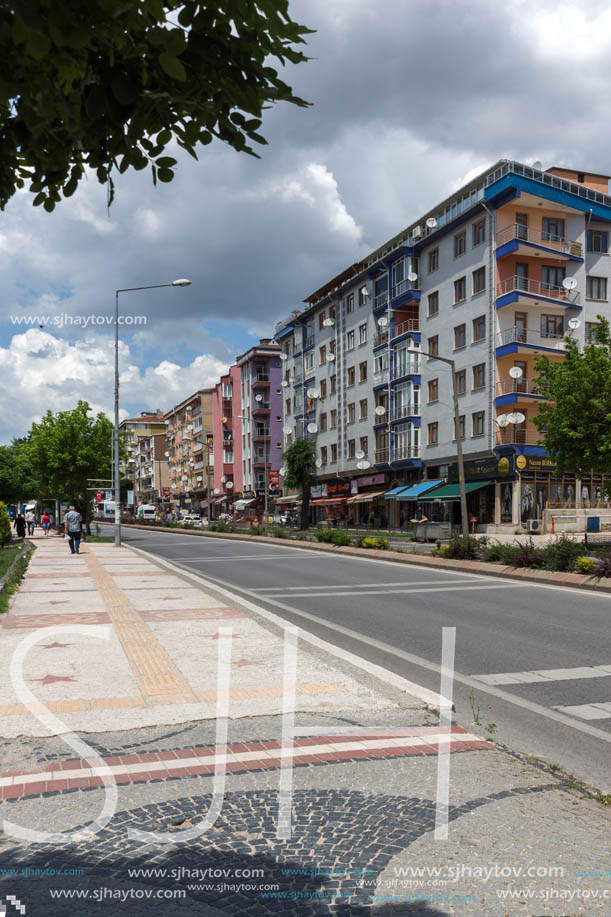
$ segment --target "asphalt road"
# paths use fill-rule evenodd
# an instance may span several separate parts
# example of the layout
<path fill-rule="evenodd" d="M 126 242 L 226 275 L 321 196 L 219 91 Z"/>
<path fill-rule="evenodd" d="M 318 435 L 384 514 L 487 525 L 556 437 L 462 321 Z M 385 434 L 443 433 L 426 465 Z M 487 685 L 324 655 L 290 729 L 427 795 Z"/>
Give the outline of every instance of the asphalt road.
<path fill-rule="evenodd" d="M 611 738 L 611 647 L 610 632 L 611 598 L 564 587 L 549 587 L 369 559 L 323 554 L 294 546 L 123 529 L 124 541 L 237 592 L 308 632 L 434 691 L 439 692 L 442 627 L 456 627 L 454 694 L 457 721 L 503 743 L 515 751 L 542 757 L 609 793 Z"/>

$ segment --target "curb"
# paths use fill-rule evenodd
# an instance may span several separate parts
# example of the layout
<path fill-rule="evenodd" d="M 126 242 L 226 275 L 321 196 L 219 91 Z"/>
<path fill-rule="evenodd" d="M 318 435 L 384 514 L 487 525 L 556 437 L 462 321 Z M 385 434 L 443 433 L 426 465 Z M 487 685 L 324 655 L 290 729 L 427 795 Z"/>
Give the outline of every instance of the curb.
<path fill-rule="evenodd" d="M 385 560 L 390 562 L 411 564 L 443 570 L 468 571 L 476 575 L 506 578 L 543 585 L 564 586 L 571 588 L 578 588 L 611 595 L 611 581 L 607 583 L 594 577 L 581 574 L 508 567 L 482 561 L 455 560 L 396 552 L 392 550 L 363 549 L 356 547 L 343 547 L 294 539 L 282 539 L 266 536 L 250 536 L 245 533 L 225 533 L 193 531 L 156 526 L 126 525 L 125 529 L 209 538 L 216 538 L 273 544 L 282 547 L 296 546 L 302 549 L 356 557 Z"/>

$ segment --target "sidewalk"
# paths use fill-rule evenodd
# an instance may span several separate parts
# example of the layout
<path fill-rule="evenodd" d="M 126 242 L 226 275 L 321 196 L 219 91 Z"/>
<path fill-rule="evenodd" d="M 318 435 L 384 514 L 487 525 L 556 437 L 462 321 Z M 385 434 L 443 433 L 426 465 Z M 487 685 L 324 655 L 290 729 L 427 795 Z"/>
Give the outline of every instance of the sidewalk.
<path fill-rule="evenodd" d="M 284 681 L 283 634 L 274 616 L 196 577 L 154 563 L 131 549 L 87 542 L 74 558 L 61 538 L 40 539 L 21 588 L 0 626 L 1 818 L 40 831 L 64 832 L 92 822 L 100 814 L 106 793 L 95 770 L 28 712 L 10 684 L 9 660 L 20 642 L 41 627 L 93 624 L 109 629 L 109 642 L 83 634 L 47 634 L 30 650 L 24 664 L 25 683 L 45 706 L 76 732 L 105 760 L 120 787 L 116 812 L 109 825 L 93 838 L 60 844 L 23 842 L 7 834 L 0 843 L 0 899 L 15 894 L 31 914 L 72 915 L 159 914 L 300 914 L 601 914 L 608 913 L 609 872 L 595 877 L 591 870 L 604 870 L 611 816 L 599 803 L 568 789 L 562 780 L 499 749 L 475 731 L 453 726 L 451 737 L 440 732 L 431 694 L 373 666 L 359 667 L 352 656 L 304 634 L 299 635 L 295 698 L 297 732 L 317 727 L 318 733 L 293 740 L 292 837 L 277 839 Z M 228 747 L 216 749 L 217 652 L 223 640 L 231 640 Z M 214 770 L 222 760 L 226 765 L 226 790 L 221 812 L 210 830 L 186 844 L 178 833 L 198 824 L 210 809 Z M 434 840 L 438 767 L 450 762 L 449 839 Z M 127 840 L 128 827 L 177 833 L 177 843 L 160 846 Z"/>

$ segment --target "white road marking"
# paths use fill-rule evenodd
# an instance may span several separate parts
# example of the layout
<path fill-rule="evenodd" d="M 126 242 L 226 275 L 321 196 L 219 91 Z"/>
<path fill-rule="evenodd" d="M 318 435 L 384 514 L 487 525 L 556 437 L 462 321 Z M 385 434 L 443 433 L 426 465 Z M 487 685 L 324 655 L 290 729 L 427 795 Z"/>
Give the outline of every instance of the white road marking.
<path fill-rule="evenodd" d="M 495 581 L 483 584 L 477 583 L 473 585 L 458 583 L 446 586 L 436 586 L 424 589 L 420 587 L 416 588 L 374 589 L 361 592 L 357 589 L 337 592 L 328 591 L 319 592 L 312 590 L 305 592 L 292 592 L 285 597 L 293 599 L 301 597 L 316 598 L 320 597 L 353 596 L 365 597 L 371 595 L 398 594 L 416 593 L 421 594 L 445 591 L 460 591 L 489 589 L 524 588 L 530 584 L 518 582 L 499 582 Z M 272 596 L 259 595 L 260 599 L 272 598 Z M 282 597 L 282 593 L 273 596 L 273 597 Z"/>
<path fill-rule="evenodd" d="M 577 717 L 581 719 L 588 720 L 611 718 L 611 703 L 601 703 L 599 704 L 588 704 L 568 706 L 559 706 L 554 709 L 566 714 Z"/>
<path fill-rule="evenodd" d="M 335 590 L 344 589 L 362 589 L 399 586 L 403 587 L 421 585 L 434 585 L 445 582 L 449 583 L 454 582 L 450 579 L 444 580 L 437 578 L 433 580 L 406 580 L 399 582 L 356 583 L 319 586 L 314 585 L 310 588 L 317 589 Z M 287 593 L 292 593 L 296 591 L 302 591 L 306 588 L 303 584 L 299 586 L 265 587 L 252 588 L 251 591 L 263 595 L 267 595 Z M 479 581 L 480 578 L 472 577 L 472 581 Z"/>
<path fill-rule="evenodd" d="M 472 677 L 486 684 L 495 685 L 537 683 L 550 681 L 595 678 L 611 676 L 611 665 L 599 665 L 582 667 L 538 670 L 520 672 L 473 675 Z"/>
<path fill-rule="evenodd" d="M 167 559 L 178 562 L 201 563 L 199 562 L 207 563 L 221 561 L 235 561 L 269 559 L 277 560 L 285 554 L 271 554 L 265 555 L 261 554 L 247 555 L 232 554 L 231 555 L 216 557 L 197 557 L 175 558 Z M 328 559 L 334 555 L 318 554 L 312 555 L 311 552 L 300 550 L 295 550 L 288 556 L 300 556 L 304 554 L 308 554 L 310 559 L 313 556 L 319 559 L 321 558 Z"/>

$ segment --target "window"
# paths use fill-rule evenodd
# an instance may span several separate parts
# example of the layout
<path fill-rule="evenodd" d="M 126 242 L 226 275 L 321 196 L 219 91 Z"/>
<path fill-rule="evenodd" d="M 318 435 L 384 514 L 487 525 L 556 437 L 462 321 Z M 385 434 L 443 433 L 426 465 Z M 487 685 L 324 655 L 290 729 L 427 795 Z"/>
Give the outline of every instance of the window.
<path fill-rule="evenodd" d="M 355 458 L 356 448 L 356 443 L 355 439 L 351 439 L 347 441 L 348 454 L 348 458 L 351 459 Z"/>
<path fill-rule="evenodd" d="M 587 235 L 587 251 L 599 253 L 608 253 L 608 231 L 598 230 L 588 230 Z"/>
<path fill-rule="evenodd" d="M 466 231 L 464 230 L 454 236 L 454 258 L 458 257 L 464 254 L 466 250 Z"/>
<path fill-rule="evenodd" d="M 319 352 L 319 361 L 320 365 L 322 365 L 326 363 L 326 345 L 324 345 L 320 347 Z"/>
<path fill-rule="evenodd" d="M 368 452 L 368 436 L 364 436 L 359 438 L 359 448 L 366 456 Z"/>
<path fill-rule="evenodd" d="M 542 288 L 548 291 L 562 290 L 562 282 L 565 278 L 565 271 L 564 267 L 552 266 L 543 265 L 541 270 Z"/>
<path fill-rule="evenodd" d="M 458 395 L 465 394 L 466 390 L 466 370 L 463 369 L 455 373 L 456 390 Z"/>
<path fill-rule="evenodd" d="M 355 403 L 349 403 L 347 409 L 347 423 L 355 423 L 356 407 Z"/>
<path fill-rule="evenodd" d="M 439 381 L 437 378 L 429 381 L 428 384 L 428 402 L 431 403 L 439 401 Z"/>
<path fill-rule="evenodd" d="M 361 286 L 358 291 L 358 298 L 359 306 L 363 306 L 366 305 L 368 297 L 368 291 L 366 286 Z"/>
<path fill-rule="evenodd" d="M 561 315 L 542 314 L 540 322 L 541 337 L 561 338 L 564 333 L 564 317 Z"/>
<path fill-rule="evenodd" d="M 319 313 L 318 318 L 319 330 L 323 330 L 324 326 L 324 323 L 326 319 L 326 312 L 327 311 L 323 310 Z"/>
<path fill-rule="evenodd" d="M 346 297 L 346 313 L 350 313 L 354 311 L 354 294 L 352 293 Z"/>
<path fill-rule="evenodd" d="M 305 356 L 305 370 L 312 370 L 314 366 L 314 355 L 313 351 L 309 351 Z"/>
<path fill-rule="evenodd" d="M 466 326 L 464 323 L 454 328 L 454 349 L 459 349 L 466 346 Z"/>
<path fill-rule="evenodd" d="M 298 407 L 297 396 L 294 396 L 293 399 L 293 411 L 296 412 Z"/>
<path fill-rule="evenodd" d="M 333 443 L 330 447 L 330 451 L 331 463 L 336 463 L 337 461 L 337 444 Z"/>
<path fill-rule="evenodd" d="M 330 319 L 335 320 L 336 316 L 336 310 L 334 305 L 329 308 L 329 315 Z"/>
<path fill-rule="evenodd" d="M 486 284 L 486 272 L 485 267 L 482 267 L 473 272 L 472 277 L 472 294 L 475 295 L 485 290 Z"/>
<path fill-rule="evenodd" d="M 486 335 L 486 319 L 485 315 L 482 315 L 473 320 L 473 342 L 477 342 L 485 339 Z"/>
<path fill-rule="evenodd" d="M 374 375 L 377 375 L 385 373 L 388 371 L 388 351 L 386 350 L 374 356 Z"/>
<path fill-rule="evenodd" d="M 439 354 L 439 336 L 435 335 L 428 339 L 428 352 L 431 358 Z"/>
<path fill-rule="evenodd" d="M 359 420 L 363 420 L 367 419 L 368 413 L 368 403 L 367 399 L 359 400 Z"/>
<path fill-rule="evenodd" d="M 485 373 L 486 363 L 481 363 L 473 366 L 473 389 L 480 389 L 485 387 Z"/>
<path fill-rule="evenodd" d="M 542 241 L 564 241 L 564 220 L 560 219 L 544 217 L 542 221 Z"/>
<path fill-rule="evenodd" d="M 346 344 L 347 350 L 353 350 L 355 346 L 355 334 L 354 330 L 352 330 L 347 332 L 346 337 Z"/>
<path fill-rule="evenodd" d="M 320 397 L 321 399 L 326 397 L 327 393 L 327 380 L 325 379 L 321 379 L 319 384 L 320 392 Z"/>
<path fill-rule="evenodd" d="M 291 412 L 291 399 L 289 398 L 285 400 L 285 414 L 290 416 Z"/>
<path fill-rule="evenodd" d="M 472 414 L 472 436 L 480 436 L 484 435 L 485 431 L 485 411 L 480 411 Z"/>
<path fill-rule="evenodd" d="M 589 345 L 597 342 L 596 330 L 599 326 L 599 323 L 587 322 L 585 324 L 585 343 Z"/>
<path fill-rule="evenodd" d="M 351 386 L 355 384 L 355 367 L 349 367 L 346 372 L 347 376 L 347 383 L 346 381 L 347 386 Z"/>
<path fill-rule="evenodd" d="M 465 438 L 465 415 L 460 415 L 458 421 L 459 436 L 461 440 Z M 454 420 L 454 437 L 456 440 L 456 423 Z"/>
<path fill-rule="evenodd" d="M 525 240 L 528 238 L 528 213 L 516 213 L 515 219 L 516 223 L 516 232 L 517 238 Z"/>
<path fill-rule="evenodd" d="M 336 393 L 336 375 L 331 375 L 330 378 L 330 394 L 333 394 L 332 395 Z"/>
<path fill-rule="evenodd" d="M 328 451 L 326 446 L 322 446 L 324 447 L 321 447 L 320 454 L 321 462 L 323 466 L 327 464 L 328 458 Z"/>
<path fill-rule="evenodd" d="M 431 317 L 437 315 L 439 312 L 439 293 L 440 292 L 436 291 L 428 295 L 428 316 Z"/>
<path fill-rule="evenodd" d="M 359 382 L 363 382 L 367 380 L 367 361 L 359 363 Z"/>
<path fill-rule="evenodd" d="M 466 277 L 462 277 L 455 281 L 454 282 L 454 304 L 466 300 Z"/>
<path fill-rule="evenodd" d="M 359 345 L 367 343 L 367 325 L 366 323 L 359 326 L 358 330 L 359 334 Z"/>
<path fill-rule="evenodd" d="M 598 277 L 590 276 L 586 278 L 586 295 L 587 299 L 607 301 L 607 278 L 603 277 Z"/>
<path fill-rule="evenodd" d="M 330 429 L 335 429 L 337 426 L 337 411 L 338 410 L 334 409 L 330 411 Z"/>
<path fill-rule="evenodd" d="M 438 445 L 438 429 L 439 425 L 438 422 L 428 423 L 428 445 Z"/>
<path fill-rule="evenodd" d="M 319 417 L 319 423 L 320 431 L 324 433 L 327 429 L 327 413 L 321 413 Z"/>
<path fill-rule="evenodd" d="M 435 248 L 428 253 L 428 272 L 431 273 L 435 271 L 439 268 L 439 249 Z"/>
<path fill-rule="evenodd" d="M 336 351 L 336 341 L 337 340 L 333 339 L 329 342 L 329 352 L 335 355 Z"/>
<path fill-rule="evenodd" d="M 485 220 L 484 218 L 474 223 L 472 227 L 472 242 L 473 248 L 485 241 Z"/>

